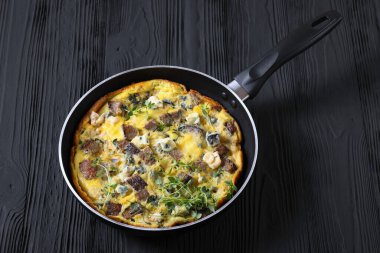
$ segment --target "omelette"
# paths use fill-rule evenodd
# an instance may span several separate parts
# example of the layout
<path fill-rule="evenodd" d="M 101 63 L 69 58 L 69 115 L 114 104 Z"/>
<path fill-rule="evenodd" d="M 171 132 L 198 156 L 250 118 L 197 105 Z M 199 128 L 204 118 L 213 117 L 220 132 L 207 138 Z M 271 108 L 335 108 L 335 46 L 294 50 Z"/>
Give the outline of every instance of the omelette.
<path fill-rule="evenodd" d="M 193 90 L 188 91 L 183 85 L 166 80 L 150 80 L 133 84 L 108 94 L 97 101 L 83 118 L 76 131 L 71 156 L 71 168 L 74 185 L 83 199 L 99 212 L 113 219 L 133 226 L 154 228 L 161 227 L 169 227 L 195 221 L 214 212 L 237 191 L 235 184 L 243 168 L 243 156 L 241 146 L 241 133 L 237 122 L 219 103 Z"/>

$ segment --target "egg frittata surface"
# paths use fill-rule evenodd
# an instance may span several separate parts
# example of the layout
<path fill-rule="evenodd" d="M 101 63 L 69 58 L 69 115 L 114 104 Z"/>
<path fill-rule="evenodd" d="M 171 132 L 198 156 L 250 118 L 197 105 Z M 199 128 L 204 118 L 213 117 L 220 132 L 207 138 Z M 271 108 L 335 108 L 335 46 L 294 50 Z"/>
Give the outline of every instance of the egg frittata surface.
<path fill-rule="evenodd" d="M 243 168 L 241 144 L 241 133 L 238 125 L 231 115 L 217 102 L 193 90 L 187 91 L 183 85 L 165 80 L 151 80 L 128 86 L 105 96 L 95 103 L 82 120 L 76 132 L 71 158 L 72 178 L 79 193 L 91 206 L 101 213 L 111 218 L 134 226 L 147 227 L 168 227 L 197 220 L 213 212 L 237 191 L 235 184 Z"/>

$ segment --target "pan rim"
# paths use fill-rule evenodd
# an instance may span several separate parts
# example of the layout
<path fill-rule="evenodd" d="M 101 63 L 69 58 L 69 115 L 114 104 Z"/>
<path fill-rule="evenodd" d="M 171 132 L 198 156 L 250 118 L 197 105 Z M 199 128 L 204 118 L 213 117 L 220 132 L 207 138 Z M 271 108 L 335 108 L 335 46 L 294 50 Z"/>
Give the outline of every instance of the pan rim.
<path fill-rule="evenodd" d="M 147 66 L 139 67 L 117 73 L 105 79 L 98 83 L 81 96 L 71 109 L 68 114 L 63 124 L 60 134 L 58 146 L 58 153 L 61 172 L 69 189 L 80 203 L 97 216 L 113 224 L 133 230 L 154 232 L 163 231 L 171 231 L 186 228 L 200 223 L 220 213 L 228 206 L 243 192 L 250 180 L 254 171 L 257 160 L 258 152 L 258 138 L 255 124 L 251 114 L 245 104 L 237 95 L 234 91 L 225 84 L 217 79 L 205 73 L 192 69 L 184 67 L 171 65 L 151 65 Z M 127 74 L 127 73 L 144 69 L 153 69 L 156 68 L 178 69 L 187 71 L 202 75 L 214 81 L 228 89 L 235 98 L 242 106 L 246 112 L 253 128 L 255 149 L 253 162 L 247 177 L 234 196 L 214 212 L 196 221 L 176 226 L 163 228 L 147 228 L 134 226 L 114 220 L 102 214 L 94 209 L 82 199 L 72 185 L 64 168 L 61 151 L 64 133 L 66 129 L 67 123 L 78 106 L 93 90 L 114 78 L 121 75 Z"/>

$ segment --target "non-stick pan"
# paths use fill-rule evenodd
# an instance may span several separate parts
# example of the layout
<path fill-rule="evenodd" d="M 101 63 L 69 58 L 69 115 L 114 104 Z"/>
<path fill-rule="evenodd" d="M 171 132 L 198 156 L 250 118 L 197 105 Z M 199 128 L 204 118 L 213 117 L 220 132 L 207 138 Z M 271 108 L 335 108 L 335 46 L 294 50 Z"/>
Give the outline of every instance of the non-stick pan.
<path fill-rule="evenodd" d="M 77 199 L 89 210 L 101 218 L 119 226 L 135 230 L 146 231 L 163 231 L 176 230 L 194 226 L 207 220 L 219 213 L 233 202 L 243 191 L 250 179 L 254 170 L 258 152 L 258 141 L 255 123 L 243 101 L 256 96 L 264 83 L 275 70 L 292 58 L 312 45 L 330 32 L 343 19 L 337 11 L 329 11 L 305 24 L 290 34 L 274 48 L 263 56 L 258 62 L 236 76 L 232 82 L 227 85 L 208 75 L 195 70 L 174 66 L 149 66 L 129 70 L 117 74 L 99 83 L 82 96 L 72 109 L 64 122 L 59 141 L 59 159 L 63 176 L 68 186 Z M 113 220 L 95 210 L 83 200 L 74 188 L 70 173 L 70 152 L 73 142 L 73 137 L 79 122 L 92 105 L 100 98 L 106 94 L 130 84 L 151 79 L 166 79 L 183 84 L 189 89 L 194 89 L 207 96 L 212 98 L 222 104 L 237 121 L 243 134 L 242 148 L 244 155 L 244 170 L 237 184 L 238 190 L 234 197 L 213 213 L 201 219 L 194 222 L 167 228 L 146 228 L 136 227 Z"/>

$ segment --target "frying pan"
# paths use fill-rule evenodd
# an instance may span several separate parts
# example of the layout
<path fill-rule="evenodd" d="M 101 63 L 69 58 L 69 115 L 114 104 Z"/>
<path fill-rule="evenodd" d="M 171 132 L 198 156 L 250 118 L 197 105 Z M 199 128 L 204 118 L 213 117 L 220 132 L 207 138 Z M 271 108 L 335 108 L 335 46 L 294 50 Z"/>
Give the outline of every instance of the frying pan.
<path fill-rule="evenodd" d="M 218 214 L 233 202 L 243 191 L 250 179 L 254 170 L 258 152 L 258 141 L 255 123 L 243 101 L 256 96 L 265 82 L 275 70 L 322 38 L 338 25 L 342 18 L 338 11 L 329 11 L 308 22 L 290 34 L 276 46 L 262 57 L 259 61 L 236 76 L 232 82 L 227 85 L 208 75 L 192 69 L 174 66 L 150 66 L 132 69 L 117 74 L 106 79 L 95 86 L 82 96 L 69 113 L 63 125 L 60 136 L 58 150 L 61 169 L 64 178 L 71 191 L 84 206 L 99 217 L 118 226 L 141 231 L 171 231 L 194 226 L 203 222 Z M 95 210 L 81 198 L 73 186 L 70 169 L 70 152 L 73 142 L 73 137 L 79 122 L 92 105 L 100 98 L 106 94 L 130 84 L 153 79 L 166 79 L 183 84 L 189 89 L 194 89 L 207 96 L 212 98 L 222 104 L 237 121 L 243 134 L 242 148 L 244 155 L 244 170 L 237 184 L 238 190 L 234 196 L 226 203 L 213 213 L 194 222 L 167 228 L 148 228 L 136 227 L 113 220 Z"/>

